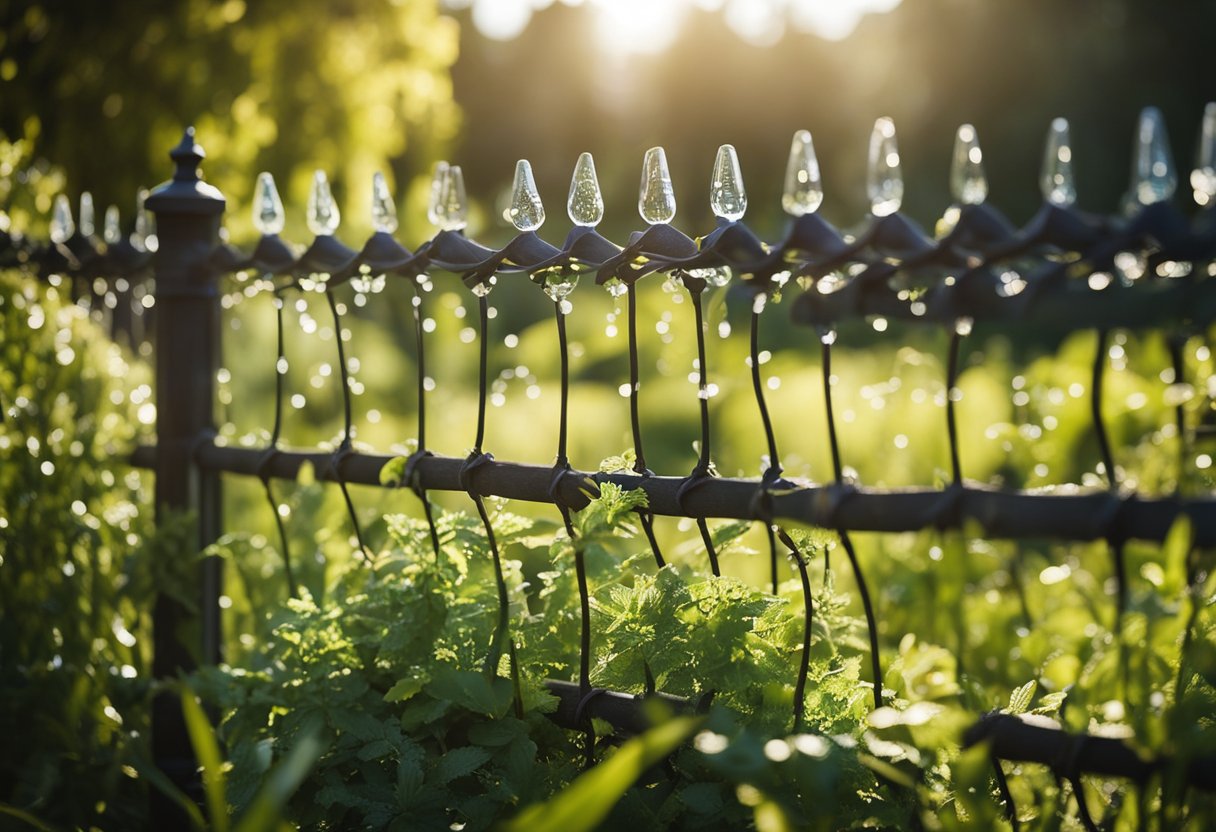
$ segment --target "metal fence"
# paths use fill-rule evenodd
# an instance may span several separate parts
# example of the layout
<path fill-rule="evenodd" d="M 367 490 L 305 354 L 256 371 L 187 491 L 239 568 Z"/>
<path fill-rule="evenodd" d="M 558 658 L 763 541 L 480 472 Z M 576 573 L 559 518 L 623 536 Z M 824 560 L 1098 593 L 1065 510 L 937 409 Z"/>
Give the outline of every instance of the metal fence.
<path fill-rule="evenodd" d="M 675 204 L 661 151 L 648 153 L 639 208 L 649 227 L 618 246 L 594 230 L 603 211 L 589 158 L 580 161 L 569 205 L 574 228 L 559 248 L 540 239 L 531 172 L 521 163 L 510 215 L 520 233 L 501 249 L 486 248 L 465 236 L 460 169 L 441 170 L 432 199 L 432 219 L 443 230 L 413 253 L 393 239 L 396 221 L 379 181 L 377 230 L 358 252 L 339 243 L 327 186 L 318 181 L 309 218 L 316 238 L 300 257 L 280 239 L 282 209 L 270 180 L 258 183 L 261 240 L 249 254 L 220 241 L 225 198 L 199 176 L 203 153 L 190 129 L 170 155 L 177 170 L 146 202 L 156 219 L 157 251 L 107 234 L 108 247 L 79 230 L 43 245 L 8 239 L 4 261 L 71 278 L 99 309 L 148 308 L 136 288 L 151 265 L 155 280 L 156 445 L 137 449 L 132 463 L 155 472 L 157 511 L 195 511 L 200 550 L 217 540 L 222 532 L 220 474 L 260 478 L 273 505 L 273 480 L 294 478 L 305 463 L 342 489 L 361 550 L 364 543 L 346 484 L 380 485 L 382 468 L 393 458 L 356 451 L 352 441 L 352 407 L 345 355 L 338 359 L 345 427 L 337 451 L 280 448 L 284 366 L 279 366 L 275 422 L 269 447 L 255 449 L 217 444 L 214 410 L 221 330 L 220 277 L 246 270 L 273 278 L 276 295 L 314 291 L 327 298 L 339 334 L 341 312 L 333 291 L 346 282 L 399 276 L 415 287 L 436 269 L 456 274 L 477 299 L 480 345 L 480 404 L 474 448 L 465 459 L 431 452 L 426 441 L 425 345 L 417 296 L 418 450 L 405 462 L 398 484 L 416 492 L 431 522 L 429 490 L 466 492 L 479 509 L 496 563 L 498 556 L 485 496 L 555 504 L 572 536 L 570 513 L 586 504 L 588 489 L 607 481 L 646 491 L 648 506 L 638 515 L 659 566 L 665 562 L 650 521 L 655 514 L 695 518 L 715 575 L 719 569 L 706 518 L 757 519 L 768 532 L 774 583 L 779 552 L 797 552 L 782 523 L 812 524 L 836 532 L 851 563 L 869 624 L 875 706 L 884 702 L 873 605 L 849 533 L 978 528 L 988 538 L 1107 541 L 1116 575 L 1118 614 L 1127 600 L 1122 549 L 1131 540 L 1162 541 L 1178 516 L 1190 517 L 1197 549 L 1216 545 L 1216 498 L 1138 495 L 1121 487 L 1100 404 L 1111 329 L 1157 329 L 1170 334 L 1174 384 L 1184 381 L 1183 344 L 1216 319 L 1216 216 L 1211 207 L 1190 218 L 1170 202 L 1170 172 L 1156 167 L 1152 134 L 1138 148 L 1146 162 L 1126 220 L 1084 214 L 1073 205 L 1066 130 L 1054 125 L 1041 210 L 1020 230 L 988 204 L 973 138 L 960 131 L 954 206 L 941 233 L 931 237 L 898 209 L 902 192 L 893 132 L 880 120 L 871 150 L 871 215 L 858 234 L 844 235 L 818 215 L 818 171 L 808 137 L 795 137 L 784 202 L 791 221 L 782 240 L 763 242 L 741 220 L 747 202 L 732 149 L 724 148 L 715 167 L 713 202 L 719 224 L 702 238 L 692 239 L 670 225 Z M 955 408 L 960 346 L 976 324 L 1098 331 L 1090 397 L 1107 489 L 1005 490 L 968 482 L 959 452 Z M 951 334 L 945 382 L 951 481 L 943 488 L 872 489 L 849 482 L 836 433 L 831 363 L 837 324 L 875 316 L 946 329 Z M 507 272 L 522 272 L 544 287 L 553 305 L 561 362 L 561 398 L 555 464 L 495 460 L 483 447 L 486 423 L 488 286 Z M 579 273 L 626 300 L 631 428 L 637 461 L 632 470 L 607 473 L 573 470 L 567 458 L 568 359 L 565 292 Z M 647 469 L 638 408 L 640 389 L 635 285 L 654 273 L 676 277 L 692 301 L 699 355 L 700 458 L 689 475 L 654 474 Z M 830 481 L 814 485 L 785 479 L 765 397 L 757 339 L 767 297 L 798 286 L 791 315 L 818 335 L 832 466 Z M 719 477 L 713 472 L 703 302 L 705 290 L 734 275 L 750 296 L 751 380 L 768 450 L 767 469 L 759 480 Z M 1028 725 L 1013 717 L 993 716 L 973 728 L 966 741 L 990 741 L 993 757 L 1046 763 L 1067 779 L 1089 771 L 1144 780 L 1155 770 L 1122 743 Z M 594 715 L 629 731 L 642 724 L 636 697 L 593 689 L 588 679 L 590 632 L 585 574 L 579 561 L 583 653 L 580 679 L 550 684 L 561 703 L 555 717 L 572 729 L 586 729 Z M 190 747 L 174 700 L 155 703 L 153 749 L 161 766 L 180 782 L 189 778 Z M 174 635 L 187 611 L 167 596 L 154 608 L 154 674 L 166 678 L 191 665 L 190 651 Z M 214 558 L 203 563 L 200 588 L 206 662 L 221 658 L 220 567 Z M 113 313 L 114 328 L 140 341 L 141 314 Z M 796 693 L 797 722 L 806 681 L 805 651 Z M 1213 777 L 1196 766 L 1192 782 L 1211 789 Z M 1176 423 L 1184 451 L 1187 426 L 1179 403 Z M 798 558 L 809 616 L 812 612 L 804 563 Z M 284 357 L 279 303 L 279 364 Z"/>

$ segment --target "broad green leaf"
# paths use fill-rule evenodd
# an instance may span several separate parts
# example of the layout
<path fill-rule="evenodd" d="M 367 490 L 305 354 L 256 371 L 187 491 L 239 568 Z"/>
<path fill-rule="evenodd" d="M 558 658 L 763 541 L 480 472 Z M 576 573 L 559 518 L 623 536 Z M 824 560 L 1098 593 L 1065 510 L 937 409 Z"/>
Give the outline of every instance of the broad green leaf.
<path fill-rule="evenodd" d="M 400 486 L 405 473 L 407 458 L 403 456 L 399 456 L 391 459 L 382 466 L 379 473 L 379 481 L 382 486 Z"/>
<path fill-rule="evenodd" d="M 618 800 L 646 769 L 660 761 L 690 738 L 704 720 L 698 717 L 680 717 L 668 721 L 627 742 L 613 755 L 580 776 L 569 786 L 545 803 L 531 805 L 504 827 L 505 832 L 587 832 L 596 828 L 606 817 Z"/>
<path fill-rule="evenodd" d="M 410 676 L 402 679 L 395 683 L 383 696 L 385 702 L 400 702 L 408 700 L 418 693 L 426 686 L 427 678 Z"/>
<path fill-rule="evenodd" d="M 215 732 L 193 692 L 189 688 L 183 687 L 180 694 L 186 725 L 196 757 L 202 769 L 202 777 L 211 825 L 216 832 L 226 832 L 229 828 L 228 808 L 225 791 L 223 762 Z"/>
<path fill-rule="evenodd" d="M 1037 687 L 1037 682 L 1032 680 L 1014 690 L 1011 694 L 1007 711 L 1013 715 L 1024 714 L 1028 710 L 1032 701 Z"/>
<path fill-rule="evenodd" d="M 433 784 L 444 785 L 455 779 L 468 775 L 477 769 L 491 758 L 492 754 L 488 749 L 478 746 L 463 746 L 449 751 L 440 758 L 429 780 Z"/>
<path fill-rule="evenodd" d="M 439 700 L 446 700 L 473 712 L 495 717 L 502 716 L 510 706 L 513 694 L 510 680 L 502 677 L 487 677 L 483 672 L 446 668 L 435 673 L 431 681 L 426 687 L 428 694 Z"/>

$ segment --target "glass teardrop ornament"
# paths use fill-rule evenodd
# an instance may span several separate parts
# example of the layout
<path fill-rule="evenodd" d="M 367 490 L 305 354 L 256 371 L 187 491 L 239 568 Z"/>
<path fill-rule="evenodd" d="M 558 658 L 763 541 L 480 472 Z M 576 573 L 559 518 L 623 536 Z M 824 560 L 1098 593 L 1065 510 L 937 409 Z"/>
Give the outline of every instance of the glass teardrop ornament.
<path fill-rule="evenodd" d="M 1212 206 L 1216 199 L 1216 102 L 1209 102 L 1205 108 L 1202 120 L 1195 166 L 1190 176 L 1195 202 L 1202 207 Z"/>
<path fill-rule="evenodd" d="M 870 141 L 868 158 L 867 189 L 872 214 L 877 217 L 883 217 L 898 211 L 902 203 L 904 187 L 894 124 L 890 118 L 882 117 L 876 120 Z"/>
<path fill-rule="evenodd" d="M 982 204 L 988 196 L 988 185 L 983 166 L 983 157 L 976 130 L 971 124 L 963 124 L 957 130 L 950 179 L 951 194 L 956 203 L 966 205 Z"/>
<path fill-rule="evenodd" d="M 1141 111 L 1137 129 L 1132 175 L 1132 197 L 1135 202 L 1145 206 L 1170 199 L 1177 188 L 1177 175 L 1162 112 L 1156 107 L 1146 107 Z"/>
<path fill-rule="evenodd" d="M 114 245 L 122 241 L 122 236 L 120 218 L 120 213 L 118 207 L 112 204 L 107 209 L 104 216 L 103 237 L 104 241 L 109 245 Z"/>
<path fill-rule="evenodd" d="M 53 205 L 50 223 L 50 239 L 56 243 L 65 243 L 75 232 L 75 224 L 73 220 L 70 202 L 67 196 L 63 193 L 56 195 Z"/>
<path fill-rule="evenodd" d="M 253 205 L 253 222 L 256 229 L 264 236 L 276 235 L 282 232 L 285 226 L 285 211 L 272 175 L 268 172 L 262 172 L 258 175 L 255 191 Z"/>
<path fill-rule="evenodd" d="M 544 223 L 545 215 L 543 204 L 536 186 L 531 166 L 527 160 L 519 160 L 516 165 L 510 206 L 508 212 L 512 224 L 520 231 L 534 231 Z"/>
<path fill-rule="evenodd" d="M 307 223 L 310 230 L 316 236 L 332 235 L 338 228 L 340 221 L 340 212 L 333 198 L 326 175 L 323 171 L 317 170 L 314 174 L 314 178 L 307 205 Z"/>
<path fill-rule="evenodd" d="M 652 147 L 646 151 L 644 156 L 638 206 L 640 215 L 650 225 L 671 223 L 676 213 L 676 200 L 664 149 L 660 147 Z"/>
<path fill-rule="evenodd" d="M 1046 141 L 1044 158 L 1040 181 L 1041 192 L 1046 202 L 1062 207 L 1068 207 L 1075 203 L 1077 195 L 1073 170 L 1069 122 L 1065 118 L 1057 117 L 1051 123 Z"/>
<path fill-rule="evenodd" d="M 439 205 L 442 188 L 449 168 L 448 162 L 441 160 L 436 163 L 431 181 L 427 212 L 428 221 L 435 226 L 440 226 Z"/>
<path fill-rule="evenodd" d="M 467 198 L 461 166 L 449 165 L 443 173 L 436 208 L 437 224 L 441 230 L 454 232 L 462 230 L 467 226 Z"/>
<path fill-rule="evenodd" d="M 710 189 L 710 205 L 716 217 L 733 222 L 743 218 L 747 207 L 747 198 L 737 153 L 731 144 L 720 145 L 715 159 Z"/>
<path fill-rule="evenodd" d="M 810 132 L 805 130 L 798 130 L 793 137 L 786 171 L 782 202 L 783 210 L 789 215 L 798 217 L 813 213 L 819 209 L 823 199 L 823 193 L 819 167 Z"/>
<path fill-rule="evenodd" d="M 93 199 L 90 192 L 86 191 L 80 195 L 78 222 L 78 227 L 81 235 L 87 237 L 93 236 L 95 232 L 95 216 Z"/>
<path fill-rule="evenodd" d="M 397 230 L 398 224 L 396 206 L 384 176 L 380 171 L 373 174 L 372 187 L 371 216 L 374 231 L 391 234 Z"/>
<path fill-rule="evenodd" d="M 574 225 L 585 227 L 594 227 L 601 221 L 604 213 L 604 203 L 599 185 L 593 158 L 590 153 L 584 152 L 578 158 L 572 177 L 567 204 L 568 217 Z"/>

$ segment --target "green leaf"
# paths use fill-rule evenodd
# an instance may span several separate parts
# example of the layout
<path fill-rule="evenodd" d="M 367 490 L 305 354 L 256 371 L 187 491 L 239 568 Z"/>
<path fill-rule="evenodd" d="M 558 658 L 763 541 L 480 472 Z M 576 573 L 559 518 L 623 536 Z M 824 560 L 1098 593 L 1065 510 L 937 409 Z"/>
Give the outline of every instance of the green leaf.
<path fill-rule="evenodd" d="M 513 694 L 511 680 L 500 677 L 487 677 L 483 672 L 461 670 L 449 667 L 435 673 L 431 681 L 426 687 L 427 693 L 436 699 L 449 701 L 470 711 L 494 717 L 502 716 L 510 706 Z"/>
<path fill-rule="evenodd" d="M 599 467 L 599 472 L 604 473 L 619 473 L 632 471 L 633 467 L 636 463 L 636 453 L 631 447 L 618 456 L 611 456 L 601 461 Z"/>
<path fill-rule="evenodd" d="M 479 723 L 470 727 L 468 734 L 469 740 L 478 745 L 491 747 L 506 746 L 518 737 L 526 735 L 527 731 L 527 724 L 517 719 L 511 718 L 502 719 Z"/>
<path fill-rule="evenodd" d="M 698 717 L 680 717 L 666 722 L 626 742 L 615 754 L 581 775 L 569 786 L 545 803 L 529 806 L 503 828 L 508 832 L 587 832 L 596 828 L 606 817 L 618 800 L 646 769 L 663 759 L 691 737 L 704 721 Z"/>
<path fill-rule="evenodd" d="M 14 818 L 42 832 L 53 832 L 52 828 L 47 825 L 31 814 L 21 809 L 4 803 L 0 803 L 0 815 L 6 815 Z"/>
<path fill-rule="evenodd" d="M 1017 715 L 1026 713 L 1029 708 L 1034 696 L 1037 686 L 1036 680 L 1032 680 L 1014 690 L 1011 694 L 1007 711 L 1012 714 Z"/>
<path fill-rule="evenodd" d="M 312 731 L 298 740 L 284 759 L 272 769 L 265 783 L 256 796 L 248 811 L 243 815 L 235 828 L 234 832 L 264 832 L 278 827 L 287 803 L 307 776 L 325 749 L 317 731 Z"/>
<path fill-rule="evenodd" d="M 196 803 L 188 797 L 154 764 L 139 756 L 135 756 L 131 761 L 132 767 L 136 770 L 140 777 L 145 779 L 156 789 L 176 803 L 190 821 L 194 829 L 206 831 L 207 827 L 205 819 Z"/>
<path fill-rule="evenodd" d="M 455 779 L 468 775 L 477 769 L 489 760 L 493 754 L 488 749 L 478 746 L 465 746 L 450 750 L 441 757 L 432 773 L 430 780 L 433 784 L 444 785 Z"/>
<path fill-rule="evenodd" d="M 380 485 L 387 487 L 394 487 L 402 485 L 402 481 L 404 476 L 407 462 L 407 458 L 403 456 L 399 456 L 391 459 L 382 466 L 379 473 L 379 479 Z"/>
<path fill-rule="evenodd" d="M 428 679 L 411 676 L 402 679 L 395 683 L 385 694 L 383 698 L 385 702 L 403 702 L 413 697 L 425 687 Z"/>
<path fill-rule="evenodd" d="M 210 822 L 215 832 L 226 832 L 229 828 L 228 808 L 225 791 L 223 762 L 215 732 L 194 693 L 188 687 L 183 687 L 180 694 L 185 722 L 196 757 L 200 763 Z"/>

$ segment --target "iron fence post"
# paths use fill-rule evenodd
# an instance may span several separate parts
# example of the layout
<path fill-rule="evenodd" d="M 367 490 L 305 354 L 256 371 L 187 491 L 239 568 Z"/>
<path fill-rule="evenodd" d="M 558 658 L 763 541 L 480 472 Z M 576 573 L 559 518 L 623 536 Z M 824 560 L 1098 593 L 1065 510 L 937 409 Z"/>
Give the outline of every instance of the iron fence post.
<path fill-rule="evenodd" d="M 157 418 L 157 451 L 155 469 L 155 505 L 158 525 L 173 515 L 191 513 L 197 523 L 197 548 L 171 554 L 192 563 L 196 553 L 214 541 L 220 533 L 220 475 L 197 466 L 193 456 L 200 440 L 214 433 L 214 388 L 220 353 L 220 297 L 209 258 L 219 241 L 219 227 L 226 200 L 218 190 L 202 181 L 198 168 L 205 154 L 195 142 L 193 128 L 187 128 L 181 142 L 169 154 L 176 166 L 172 179 L 155 189 L 145 204 L 156 216 L 158 247 L 153 260 L 155 283 L 155 367 Z M 221 569 L 218 559 L 211 558 L 196 568 L 160 570 L 160 574 L 185 575 L 198 603 L 197 613 L 165 591 L 158 592 L 153 612 L 153 673 L 156 679 L 171 678 L 202 663 L 219 661 Z M 152 709 L 152 751 L 158 767 L 189 794 L 197 792 L 196 765 L 177 696 L 170 692 L 158 695 Z M 152 829 L 185 828 L 180 809 L 153 790 L 151 810 Z M 192 636 L 198 626 L 201 639 Z"/>

